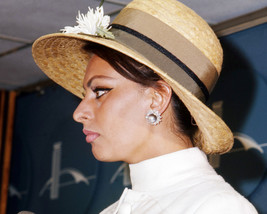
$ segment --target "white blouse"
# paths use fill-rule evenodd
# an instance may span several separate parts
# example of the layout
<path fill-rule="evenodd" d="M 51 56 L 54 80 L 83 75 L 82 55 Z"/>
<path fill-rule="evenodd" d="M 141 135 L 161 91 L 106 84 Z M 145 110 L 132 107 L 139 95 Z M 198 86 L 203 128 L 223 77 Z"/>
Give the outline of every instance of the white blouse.
<path fill-rule="evenodd" d="M 222 177 L 218 175 L 208 162 L 206 155 L 196 147 L 194 147 L 146 160 L 139 163 L 130 165 L 130 173 L 132 185 L 132 189 L 126 188 L 118 201 L 101 212 L 101 214 L 207 214 L 211 213 L 222 214 L 253 214 L 257 212 L 251 203 L 232 188 Z"/>

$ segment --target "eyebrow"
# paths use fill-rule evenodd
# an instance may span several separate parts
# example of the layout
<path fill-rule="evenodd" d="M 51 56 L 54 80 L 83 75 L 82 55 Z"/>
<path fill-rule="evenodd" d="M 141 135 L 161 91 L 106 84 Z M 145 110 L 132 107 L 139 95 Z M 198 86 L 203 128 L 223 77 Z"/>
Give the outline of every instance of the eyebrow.
<path fill-rule="evenodd" d="M 94 80 L 97 79 L 106 79 L 110 80 L 114 78 L 102 75 L 97 75 L 95 76 L 94 76 L 90 79 L 89 80 L 86 85 L 86 87 L 88 87 L 89 88 Z"/>

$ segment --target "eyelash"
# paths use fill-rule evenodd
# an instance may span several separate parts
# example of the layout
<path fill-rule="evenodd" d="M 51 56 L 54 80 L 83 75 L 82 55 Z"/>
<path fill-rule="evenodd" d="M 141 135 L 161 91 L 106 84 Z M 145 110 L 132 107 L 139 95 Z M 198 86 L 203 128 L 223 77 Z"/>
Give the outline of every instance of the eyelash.
<path fill-rule="evenodd" d="M 111 90 L 113 89 L 109 88 L 94 88 L 92 91 L 95 93 L 96 97 L 96 99 L 98 99 L 107 93 Z M 101 93 L 99 96 L 99 92 L 102 92 L 104 93 Z"/>

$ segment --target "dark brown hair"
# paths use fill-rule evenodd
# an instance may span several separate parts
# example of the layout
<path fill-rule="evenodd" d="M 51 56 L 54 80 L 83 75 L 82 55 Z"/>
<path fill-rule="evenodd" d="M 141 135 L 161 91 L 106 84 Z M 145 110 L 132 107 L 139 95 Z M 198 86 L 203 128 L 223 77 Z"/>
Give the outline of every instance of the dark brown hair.
<path fill-rule="evenodd" d="M 88 43 L 84 48 L 87 52 L 95 54 L 106 61 L 120 74 L 124 77 L 130 80 L 140 84 L 145 87 L 158 87 L 157 81 L 162 80 L 162 78 L 151 69 L 148 67 L 125 55 L 119 52 L 101 45 L 96 44 L 92 43 Z M 183 103 L 176 94 L 172 91 L 171 104 L 175 114 L 174 116 L 175 124 L 175 131 L 184 134 L 192 139 L 195 132 L 197 128 L 196 126 L 192 124 L 192 118 L 190 113 Z"/>

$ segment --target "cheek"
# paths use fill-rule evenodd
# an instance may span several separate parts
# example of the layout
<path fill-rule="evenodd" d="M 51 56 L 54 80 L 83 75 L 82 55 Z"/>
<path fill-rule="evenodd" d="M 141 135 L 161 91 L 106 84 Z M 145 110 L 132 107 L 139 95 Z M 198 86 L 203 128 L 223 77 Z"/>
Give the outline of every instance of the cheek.
<path fill-rule="evenodd" d="M 114 134 L 126 135 L 132 133 L 136 134 L 138 129 L 142 129 L 145 124 L 146 120 L 145 121 L 145 116 L 147 109 L 146 105 L 141 94 L 137 92 L 132 93 L 124 91 L 126 92 L 119 95 L 114 95 L 117 99 L 112 99 L 112 103 L 105 103 L 106 112 L 108 112 L 105 119 L 108 119 L 110 126 Z"/>
<path fill-rule="evenodd" d="M 124 98 L 124 102 L 121 102 L 119 106 L 120 106 L 120 113 L 122 117 L 127 118 L 131 118 L 130 120 L 134 121 L 138 121 L 142 122 L 138 119 L 146 117 L 145 116 L 145 114 L 146 108 L 147 108 L 143 99 L 142 94 L 135 92 L 137 93 L 129 94 L 128 95 L 128 96 Z"/>

